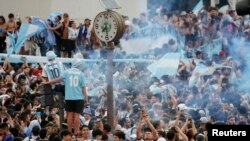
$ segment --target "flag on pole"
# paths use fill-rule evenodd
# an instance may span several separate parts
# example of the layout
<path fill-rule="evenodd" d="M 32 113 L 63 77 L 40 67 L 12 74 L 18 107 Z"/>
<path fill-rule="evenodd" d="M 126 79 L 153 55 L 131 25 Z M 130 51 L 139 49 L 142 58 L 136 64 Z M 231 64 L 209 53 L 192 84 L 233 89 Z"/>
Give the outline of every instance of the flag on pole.
<path fill-rule="evenodd" d="M 192 12 L 197 15 L 200 10 L 202 9 L 204 4 L 203 5 L 203 0 L 200 0 L 198 4 L 193 8 Z"/>
<path fill-rule="evenodd" d="M 48 44 L 52 46 L 56 45 L 56 39 L 53 31 L 48 30 L 44 30 L 45 42 L 45 44 Z M 44 20 L 38 17 L 32 17 L 32 24 L 36 25 L 45 29 L 51 28 L 50 27 L 50 26 L 47 21 Z"/>
<path fill-rule="evenodd" d="M 40 32 L 45 29 L 36 25 L 23 22 L 21 25 L 20 30 L 17 35 L 17 37 L 18 37 L 12 52 L 9 54 L 12 54 L 14 50 L 14 52 L 18 52 L 20 48 L 22 45 L 26 40 L 27 39 Z"/>
<path fill-rule="evenodd" d="M 166 54 L 160 59 L 147 67 L 147 68 L 152 74 L 154 76 L 160 79 L 163 75 L 169 75 L 173 76 L 176 75 L 177 70 L 179 65 L 179 62 L 181 54 L 180 52 L 176 53 L 168 53 Z"/>

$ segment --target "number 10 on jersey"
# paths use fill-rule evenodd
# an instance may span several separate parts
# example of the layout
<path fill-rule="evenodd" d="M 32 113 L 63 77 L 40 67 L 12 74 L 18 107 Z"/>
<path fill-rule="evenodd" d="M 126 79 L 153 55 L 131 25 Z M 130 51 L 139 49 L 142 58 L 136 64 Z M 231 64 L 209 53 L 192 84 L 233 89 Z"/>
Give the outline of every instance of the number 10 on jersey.
<path fill-rule="evenodd" d="M 78 76 L 70 76 L 69 78 L 70 82 L 70 86 L 73 87 L 77 87 L 79 84 L 79 80 Z"/>

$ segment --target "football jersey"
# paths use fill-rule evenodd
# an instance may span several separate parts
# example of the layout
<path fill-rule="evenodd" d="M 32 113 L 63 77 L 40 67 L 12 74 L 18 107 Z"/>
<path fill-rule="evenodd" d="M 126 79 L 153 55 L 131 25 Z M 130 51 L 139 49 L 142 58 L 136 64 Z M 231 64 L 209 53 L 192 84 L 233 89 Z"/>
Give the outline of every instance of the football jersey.
<path fill-rule="evenodd" d="M 53 80 L 61 76 L 61 75 L 64 71 L 65 69 L 62 63 L 60 62 L 54 61 L 50 61 L 52 62 L 48 62 L 44 67 L 42 72 L 42 76 L 48 78 L 50 82 L 50 80 Z M 63 82 L 60 83 L 63 84 Z"/>
<path fill-rule="evenodd" d="M 71 68 L 62 73 L 61 77 L 64 81 L 65 85 L 65 100 L 83 100 L 84 98 L 83 92 L 82 89 L 85 85 L 85 80 L 83 72 L 76 68 Z"/>

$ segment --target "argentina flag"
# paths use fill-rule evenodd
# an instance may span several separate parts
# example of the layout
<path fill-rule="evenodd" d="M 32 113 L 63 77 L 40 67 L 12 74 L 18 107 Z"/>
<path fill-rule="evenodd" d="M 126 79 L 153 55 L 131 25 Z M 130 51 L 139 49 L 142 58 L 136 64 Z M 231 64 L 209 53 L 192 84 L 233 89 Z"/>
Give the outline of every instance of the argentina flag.
<path fill-rule="evenodd" d="M 52 46 L 56 45 L 56 41 L 55 36 L 53 31 L 47 30 L 42 31 L 44 32 L 45 40 L 45 44 L 47 44 L 51 46 Z M 32 24 L 36 25 L 45 29 L 51 28 L 50 27 L 50 26 L 47 21 L 44 20 L 38 17 L 32 17 Z"/>
<path fill-rule="evenodd" d="M 7 51 L 8 57 L 13 51 L 13 49 L 15 45 L 15 38 L 13 34 L 8 32 L 7 31 L 8 38 L 10 42 L 9 45 L 7 43 Z"/>
<path fill-rule="evenodd" d="M 165 54 L 162 58 L 157 61 L 156 61 L 152 64 L 147 67 L 147 68 L 152 74 L 154 76 L 160 79 L 163 75 L 168 75 L 172 76 L 176 75 L 177 70 L 179 65 L 179 62 L 181 54 L 180 52 L 176 53 L 169 53 Z"/>
<path fill-rule="evenodd" d="M 54 11 L 56 12 L 51 12 L 49 15 L 48 19 L 52 21 L 54 21 L 54 18 L 58 16 L 62 16 L 63 15 L 59 12 L 58 12 Z"/>
<path fill-rule="evenodd" d="M 198 4 L 193 8 L 192 12 L 197 15 L 199 11 L 203 8 L 203 0 L 200 0 Z"/>
<path fill-rule="evenodd" d="M 20 30 L 17 35 L 17 37 L 18 37 L 14 47 L 13 50 L 15 52 L 18 52 L 20 49 L 22 45 L 26 40 L 27 39 L 40 32 L 45 29 L 36 25 L 23 22 L 21 25 Z M 13 52 L 10 52 L 11 55 Z"/>
<path fill-rule="evenodd" d="M 192 75 L 189 80 L 189 88 L 190 88 L 196 85 L 200 78 L 200 76 L 208 75 L 212 75 L 215 70 L 214 67 L 208 67 L 202 63 L 199 63 L 195 68 L 192 74 Z"/>

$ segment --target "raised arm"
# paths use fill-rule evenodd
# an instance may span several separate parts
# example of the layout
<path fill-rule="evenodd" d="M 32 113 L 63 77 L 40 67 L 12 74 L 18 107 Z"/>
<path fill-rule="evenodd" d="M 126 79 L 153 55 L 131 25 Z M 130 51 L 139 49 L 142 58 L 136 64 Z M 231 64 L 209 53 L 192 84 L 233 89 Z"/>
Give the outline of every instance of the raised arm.
<path fill-rule="evenodd" d="M 3 64 L 3 68 L 5 72 L 11 72 L 13 68 L 12 67 L 8 60 L 8 58 L 6 57 Z"/>
<path fill-rule="evenodd" d="M 181 131 L 185 132 L 183 131 L 185 131 L 187 126 L 189 122 L 189 120 L 190 119 L 186 118 L 186 122 L 184 124 L 181 128 Z"/>
<path fill-rule="evenodd" d="M 196 134 L 197 133 L 197 129 L 193 120 L 192 119 L 191 123 L 193 134 Z"/>
<path fill-rule="evenodd" d="M 178 126 L 179 124 L 179 120 L 182 113 L 181 110 L 177 109 L 177 116 L 175 121 L 174 126 Z"/>
<path fill-rule="evenodd" d="M 178 132 L 181 137 L 182 137 L 183 141 L 188 141 L 188 138 L 182 131 L 178 126 L 175 126 L 175 130 Z"/>
<path fill-rule="evenodd" d="M 174 92 L 172 88 L 169 89 L 169 94 L 171 98 L 171 100 L 173 104 L 174 105 L 170 108 L 175 109 L 176 109 L 177 104 L 177 100 L 175 96 L 174 97 Z"/>
<path fill-rule="evenodd" d="M 144 113 L 143 112 L 145 111 L 141 110 L 140 112 L 140 116 L 136 127 L 136 139 L 139 140 L 140 140 L 142 135 L 141 134 L 142 118 L 142 117 Z"/>
<path fill-rule="evenodd" d="M 144 119 L 146 122 L 149 128 L 151 129 L 152 133 L 153 140 L 157 140 L 159 138 L 157 130 L 156 130 L 152 124 L 149 119 L 149 117 L 147 114 Z"/>
<path fill-rule="evenodd" d="M 55 27 L 47 28 L 50 30 L 56 30 L 62 27 L 64 25 L 61 23 Z"/>

